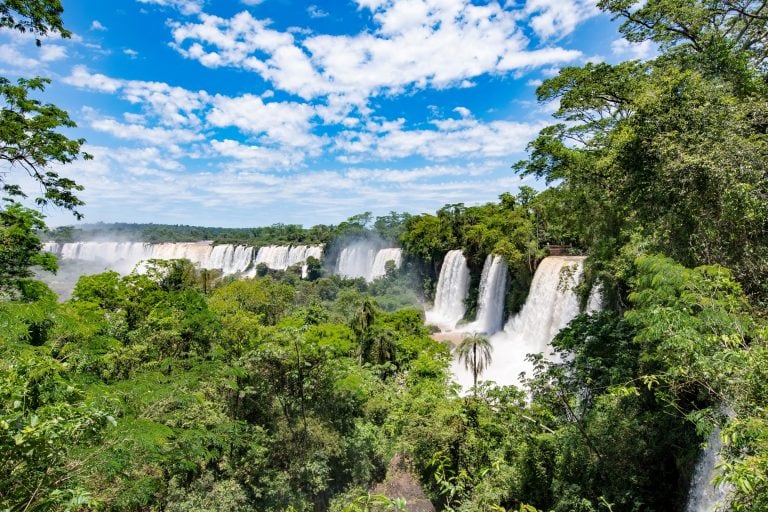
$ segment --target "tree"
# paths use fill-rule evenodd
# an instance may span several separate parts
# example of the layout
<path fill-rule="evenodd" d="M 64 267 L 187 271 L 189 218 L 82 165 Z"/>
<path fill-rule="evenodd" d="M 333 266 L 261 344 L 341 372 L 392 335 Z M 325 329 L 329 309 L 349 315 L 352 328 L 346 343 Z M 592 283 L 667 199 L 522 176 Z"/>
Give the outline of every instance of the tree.
<path fill-rule="evenodd" d="M 53 163 L 67 164 L 79 158 L 90 159 L 91 155 L 80 151 L 85 139 L 72 140 L 55 130 L 62 128 L 72 128 L 76 126 L 66 112 L 51 104 L 43 104 L 37 100 L 29 97 L 30 92 L 43 90 L 50 80 L 41 78 L 19 79 L 15 85 L 4 77 L 0 77 L 0 146 L 0 161 L 7 163 L 10 168 L 18 166 L 43 187 L 44 194 L 34 200 L 40 205 L 51 204 L 71 210 L 78 219 L 83 218 L 76 208 L 84 204 L 74 193 L 83 189 L 71 179 L 60 176 L 48 167 Z M 0 175 L 0 182 L 6 195 L 17 197 L 27 197 L 19 186 L 8 182 Z"/>
<path fill-rule="evenodd" d="M 457 358 L 459 362 L 464 364 L 465 369 L 472 372 L 473 378 L 473 385 L 476 394 L 478 376 L 487 368 L 491 361 L 491 355 L 493 348 L 490 339 L 478 333 L 475 333 L 464 338 L 456 349 Z"/>
<path fill-rule="evenodd" d="M 323 271 L 322 264 L 319 259 L 318 259 L 313 256 L 309 256 L 306 261 L 306 278 L 311 281 L 315 281 L 323 276 Z"/>
<path fill-rule="evenodd" d="M 0 27 L 15 29 L 23 33 L 29 32 L 44 37 L 48 32 L 59 33 L 62 37 L 69 38 L 72 34 L 63 27 L 61 16 L 63 9 L 59 0 L 3 0 L 0 4 Z M 39 39 L 36 44 L 40 45 Z"/>
<path fill-rule="evenodd" d="M 67 380 L 63 365 L 48 356 L 32 354 L 26 357 L 17 357 L 7 362 L 0 363 L 0 455 L 0 509 L 37 511 L 52 510 L 82 510 L 92 503 L 92 497 L 74 478 L 85 469 L 86 461 L 77 458 L 74 454 L 78 448 L 98 441 L 98 435 L 108 422 L 114 424 L 114 419 L 84 401 L 84 393 Z"/>
<path fill-rule="evenodd" d="M 652 252 L 661 252 L 688 266 L 722 264 L 732 269 L 750 297 L 768 302 L 768 288 L 761 276 L 768 272 L 768 206 L 768 173 L 765 166 L 768 150 L 764 118 L 768 107 L 763 60 L 765 15 L 760 13 L 760 2 L 637 2 L 605 0 L 600 5 L 625 20 L 622 30 L 631 41 L 653 40 L 662 44 L 663 55 L 650 62 L 631 61 L 613 65 L 603 63 L 564 68 L 557 77 L 548 80 L 536 91 L 540 102 L 559 100 L 558 123 L 544 129 L 530 145 L 531 157 L 517 169 L 556 181 L 557 198 L 573 212 L 575 225 L 594 258 L 604 266 L 618 266 L 618 256 L 633 238 Z M 758 39 L 749 44 L 744 33 Z"/>
<path fill-rule="evenodd" d="M 67 164 L 79 158 L 90 159 L 91 155 L 80 151 L 85 139 L 70 139 L 57 131 L 63 128 L 72 128 L 76 126 L 65 111 L 51 104 L 44 104 L 29 95 L 35 91 L 42 92 L 50 80 L 42 78 L 19 78 L 15 84 L 4 77 L 0 77 L 0 162 L 5 162 L 10 168 L 19 167 L 41 185 L 44 193 L 35 200 L 40 205 L 51 204 L 68 209 L 79 219 L 83 216 L 76 209 L 83 204 L 74 193 L 83 189 L 72 180 L 61 176 L 48 167 L 53 163 Z M 63 9 L 59 0 L 7 0 L 0 2 L 0 26 L 41 36 L 58 33 L 65 38 L 70 37 L 70 32 L 63 28 L 61 17 Z M 15 197 L 26 197 L 18 185 L 11 183 L 0 173 L 0 183 L 5 194 Z M 37 39 L 38 46 L 42 43 Z"/>
<path fill-rule="evenodd" d="M 53 271 L 57 270 L 56 259 L 52 254 L 41 252 L 42 244 L 35 231 L 45 227 L 41 216 L 38 212 L 24 207 L 17 203 L 8 201 L 4 209 L 0 210 L 0 296 L 13 294 L 20 291 L 20 282 L 33 276 L 30 267 L 36 265 L 48 271 Z"/>
<path fill-rule="evenodd" d="M 52 204 L 70 210 L 79 220 L 82 216 L 76 209 L 84 203 L 74 194 L 83 188 L 68 178 L 63 177 L 49 168 L 52 163 L 67 164 L 79 158 L 90 159 L 90 155 L 81 151 L 84 139 L 71 140 L 57 131 L 63 128 L 74 128 L 75 124 L 66 112 L 51 104 L 44 104 L 29 95 L 35 92 L 42 92 L 49 80 L 41 78 L 19 78 L 15 84 L 0 75 L 0 187 L 5 204 L 0 209 L 0 295 L 6 295 L 33 274 L 28 268 L 36 264 L 46 270 L 53 271 L 57 268 L 53 256 L 40 253 L 42 246 L 34 231 L 45 228 L 41 215 L 20 205 L 10 199 L 27 197 L 20 186 L 7 178 L 8 169 L 20 168 L 41 185 L 43 194 L 35 199 L 38 205 Z M 41 36 L 56 33 L 69 38 L 70 32 L 64 29 L 61 19 L 63 10 L 58 0 L 0 0 L 0 27 Z"/>
<path fill-rule="evenodd" d="M 351 321 L 351 327 L 358 339 L 360 345 L 359 350 L 359 360 L 361 364 L 369 350 L 370 340 L 369 332 L 376 318 L 378 308 L 375 303 L 371 298 L 365 297 L 358 306 Z"/>

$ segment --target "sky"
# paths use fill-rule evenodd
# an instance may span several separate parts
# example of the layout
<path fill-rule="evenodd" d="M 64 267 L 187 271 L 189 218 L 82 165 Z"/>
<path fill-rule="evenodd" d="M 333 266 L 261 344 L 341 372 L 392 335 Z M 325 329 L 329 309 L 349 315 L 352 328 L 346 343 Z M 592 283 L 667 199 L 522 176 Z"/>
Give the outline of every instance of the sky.
<path fill-rule="evenodd" d="M 596 9 L 594 0 L 510 0 L 505 2 L 460 0 L 348 0 L 305 2 L 290 0 L 64 0 L 64 22 L 73 38 L 46 37 L 38 49 L 32 36 L 0 30 L 0 75 L 10 77 L 46 76 L 53 82 L 39 98 L 65 108 L 78 126 L 66 134 L 88 140 L 83 149 L 95 157 L 55 169 L 83 186 L 85 222 L 145 222 L 232 227 L 293 223 L 307 226 L 339 222 L 357 213 L 432 212 L 449 203 L 482 204 L 525 185 L 541 188 L 544 184 L 515 175 L 510 166 L 526 157 L 525 148 L 542 127 L 552 123 L 557 104 L 537 104 L 535 88 L 565 66 L 652 56 L 653 48 L 623 41 L 616 22 Z M 44 209 L 49 226 L 77 224 L 70 213 L 54 208 Z M 8 181 L 16 180 L 34 194 L 36 184 L 25 181 L 18 169 L 9 169 Z"/>

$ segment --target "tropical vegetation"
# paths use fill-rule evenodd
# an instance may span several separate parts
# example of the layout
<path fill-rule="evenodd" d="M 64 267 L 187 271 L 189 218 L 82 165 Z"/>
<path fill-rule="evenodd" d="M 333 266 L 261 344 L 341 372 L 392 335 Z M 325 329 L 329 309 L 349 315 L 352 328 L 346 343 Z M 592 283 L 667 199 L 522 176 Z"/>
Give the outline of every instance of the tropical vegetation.
<path fill-rule="evenodd" d="M 564 68 L 536 90 L 540 101 L 560 101 L 555 120 L 530 145 L 530 158 L 515 165 L 516 172 L 541 177 L 552 185 L 541 193 L 528 187 L 483 206 L 447 205 L 432 215 L 355 216 L 334 227 L 279 226 L 239 231 L 138 226 L 124 228 L 148 241 L 198 238 L 257 243 L 325 243 L 329 252 L 351 238 L 398 240 L 408 257 L 404 266 L 371 283 L 325 275 L 319 267 L 305 280 L 290 272 L 272 272 L 249 279 L 217 278 L 183 260 L 150 262 L 146 272 L 121 275 L 111 272 L 81 277 L 70 299 L 62 302 L 34 274 L 34 267 L 54 270 L 55 259 L 42 252 L 43 217 L 18 202 L 26 192 L 3 175 L 4 204 L 0 212 L 0 510 L 187 510 L 405 510 L 416 497 L 378 492 L 397 474 L 411 479 L 438 511 L 683 511 L 695 466 L 704 441 L 717 431 L 722 441 L 720 481 L 729 491 L 727 509 L 758 512 L 768 509 L 768 98 L 766 67 L 768 22 L 763 2 L 737 0 L 601 0 L 598 7 L 620 19 L 627 40 L 657 44 L 660 54 L 652 60 Z M 477 382 L 469 394 L 450 381 L 450 346 L 434 341 L 425 325 L 421 303 L 431 298 L 443 256 L 453 248 L 466 252 L 476 290 L 480 266 L 489 253 L 501 255 L 509 265 L 508 310 L 518 310 L 549 244 L 588 256 L 580 294 L 599 284 L 606 298 L 602 311 L 577 316 L 551 343 L 559 358 L 531 355 L 534 370 L 521 386 L 498 386 L 481 378 L 492 346 L 481 336 L 468 337 L 457 350 Z M 47 81 L 35 78 L 12 82 L 0 77 L 0 160 L 42 184 L 39 201 L 79 212 L 78 185 L 49 167 L 89 156 L 59 131 L 74 127 L 66 113 L 37 99 Z M 67 37 L 58 0 L 0 0 L 0 27 Z M 53 233 L 61 241 L 80 239 L 76 229 Z"/>

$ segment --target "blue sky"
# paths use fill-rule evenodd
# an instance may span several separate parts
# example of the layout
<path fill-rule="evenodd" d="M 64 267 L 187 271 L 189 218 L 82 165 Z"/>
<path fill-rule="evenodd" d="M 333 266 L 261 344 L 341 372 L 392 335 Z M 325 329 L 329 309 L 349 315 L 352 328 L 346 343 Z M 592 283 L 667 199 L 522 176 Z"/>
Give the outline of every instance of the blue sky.
<path fill-rule="evenodd" d="M 594 0 L 511 0 L 505 3 L 457 0 L 366 0 L 302 2 L 290 0 L 134 0 L 86 1 L 64 0 L 64 23 L 74 34 L 71 41 L 48 37 L 38 49 L 33 38 L 0 31 L 0 74 L 8 77 L 41 75 L 54 80 L 42 98 L 66 109 L 79 126 L 70 135 L 88 139 L 86 148 L 96 159 L 64 166 L 60 172 L 85 186 L 85 222 L 146 222 L 238 227 L 266 225 L 278 222 L 305 224 L 336 223 L 364 210 L 379 215 L 390 211 L 431 212 L 447 203 L 475 204 L 495 200 L 503 191 L 515 193 L 521 184 L 540 185 L 514 175 L 509 166 L 524 157 L 525 146 L 547 122 L 556 106 L 535 103 L 535 86 L 564 66 L 647 57 L 654 51 L 647 45 L 631 45 L 621 38 L 609 17 L 596 11 Z M 55 209 L 44 210 L 50 225 L 74 224 L 72 215 Z M 24 180 L 12 169 L 10 179 Z"/>

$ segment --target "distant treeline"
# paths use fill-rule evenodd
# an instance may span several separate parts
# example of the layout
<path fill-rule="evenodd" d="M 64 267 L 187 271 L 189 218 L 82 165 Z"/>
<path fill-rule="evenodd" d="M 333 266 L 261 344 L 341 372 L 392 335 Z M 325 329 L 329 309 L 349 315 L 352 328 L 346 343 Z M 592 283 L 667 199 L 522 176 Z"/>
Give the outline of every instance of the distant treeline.
<path fill-rule="evenodd" d="M 406 213 L 389 212 L 390 214 L 374 218 L 370 212 L 353 216 L 337 225 L 328 225 L 320 224 L 305 229 L 302 225 L 277 223 L 270 226 L 245 228 L 206 227 L 183 225 L 127 223 L 104 223 L 84 224 L 80 226 L 64 226 L 53 229 L 43 235 L 46 240 L 62 243 L 71 242 L 101 240 L 146 242 L 151 243 L 174 242 L 189 242 L 205 240 L 211 240 L 215 243 L 243 244 L 257 246 L 285 244 L 327 244 L 333 240 L 349 236 L 356 237 L 369 237 L 376 236 L 394 244 L 403 232 L 405 221 L 411 216 Z"/>

